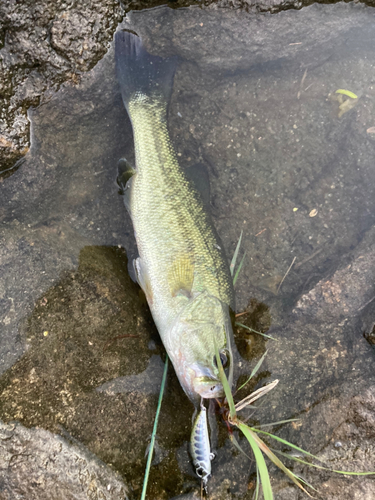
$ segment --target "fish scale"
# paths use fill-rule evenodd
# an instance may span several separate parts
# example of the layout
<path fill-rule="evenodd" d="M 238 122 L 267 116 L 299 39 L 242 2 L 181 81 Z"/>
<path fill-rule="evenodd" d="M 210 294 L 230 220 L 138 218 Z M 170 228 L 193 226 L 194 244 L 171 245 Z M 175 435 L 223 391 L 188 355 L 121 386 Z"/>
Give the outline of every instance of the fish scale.
<path fill-rule="evenodd" d="M 231 279 L 223 265 L 222 252 L 217 248 L 218 242 L 204 208 L 203 203 L 179 166 L 170 140 L 166 125 L 161 118 L 166 112 L 165 108 L 157 111 L 147 108 L 143 102 L 139 103 L 130 102 L 129 113 L 132 118 L 137 165 L 137 173 L 132 185 L 131 199 L 133 224 L 137 233 L 137 242 L 138 250 L 146 255 L 150 280 L 157 295 L 160 289 L 164 301 L 168 293 L 167 272 L 160 273 L 161 265 L 166 271 L 173 258 L 180 253 L 190 256 L 196 267 L 197 291 L 207 290 L 218 296 L 225 303 L 232 302 L 232 293 Z M 147 231 L 136 230 L 147 226 Z M 158 194 L 155 198 L 156 185 Z M 154 128 L 155 123 L 160 126 Z M 154 251 L 157 247 L 160 251 Z"/>

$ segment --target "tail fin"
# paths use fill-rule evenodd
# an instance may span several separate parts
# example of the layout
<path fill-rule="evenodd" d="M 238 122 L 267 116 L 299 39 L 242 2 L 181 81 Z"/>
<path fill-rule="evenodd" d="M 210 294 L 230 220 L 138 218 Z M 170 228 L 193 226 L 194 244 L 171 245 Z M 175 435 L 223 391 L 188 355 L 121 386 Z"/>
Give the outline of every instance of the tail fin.
<path fill-rule="evenodd" d="M 125 31 L 116 32 L 115 39 L 115 51 L 116 69 L 117 77 L 121 90 L 123 101 L 127 109 L 130 101 L 135 94 L 144 94 L 148 96 L 155 95 L 162 98 L 168 103 L 171 95 L 174 74 L 176 69 L 177 61 L 177 57 L 163 58 L 149 54 L 143 46 L 140 38 L 135 34 Z"/>

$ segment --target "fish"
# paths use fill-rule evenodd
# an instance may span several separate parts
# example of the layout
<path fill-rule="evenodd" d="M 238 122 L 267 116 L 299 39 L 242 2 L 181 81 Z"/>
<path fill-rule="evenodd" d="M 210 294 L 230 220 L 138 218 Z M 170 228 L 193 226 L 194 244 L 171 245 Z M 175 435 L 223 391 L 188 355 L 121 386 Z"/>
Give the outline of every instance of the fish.
<path fill-rule="evenodd" d="M 201 402 L 201 409 L 197 416 L 192 429 L 190 444 L 190 450 L 194 465 L 196 469 L 196 473 L 199 478 L 201 478 L 202 485 L 206 490 L 207 483 L 211 473 L 211 461 L 214 459 L 215 455 L 211 453 L 207 421 L 207 411 Z"/>
<path fill-rule="evenodd" d="M 137 280 L 144 293 L 160 336 L 183 389 L 197 409 L 202 398 L 219 398 L 224 396 L 214 349 L 219 351 L 221 361 L 231 386 L 233 379 L 233 323 L 235 304 L 232 280 L 226 256 L 199 189 L 180 166 L 168 132 L 167 115 L 177 63 L 176 56 L 164 58 L 149 53 L 144 46 L 140 37 L 127 31 L 118 31 L 115 36 L 115 53 L 116 73 L 123 101 L 132 125 L 135 155 L 135 168 L 130 168 L 125 160 L 121 161 L 118 182 L 122 188 L 125 205 L 131 217 L 139 256 L 133 262 Z"/>

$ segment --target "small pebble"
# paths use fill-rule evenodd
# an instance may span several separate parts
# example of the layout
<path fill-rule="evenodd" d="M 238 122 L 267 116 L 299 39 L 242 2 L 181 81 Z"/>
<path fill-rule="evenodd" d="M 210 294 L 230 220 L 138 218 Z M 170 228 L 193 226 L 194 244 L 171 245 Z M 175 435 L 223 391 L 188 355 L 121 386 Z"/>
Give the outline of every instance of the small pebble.
<path fill-rule="evenodd" d="M 148 344 L 148 349 L 151 350 L 156 350 L 156 344 L 154 340 L 150 340 Z"/>

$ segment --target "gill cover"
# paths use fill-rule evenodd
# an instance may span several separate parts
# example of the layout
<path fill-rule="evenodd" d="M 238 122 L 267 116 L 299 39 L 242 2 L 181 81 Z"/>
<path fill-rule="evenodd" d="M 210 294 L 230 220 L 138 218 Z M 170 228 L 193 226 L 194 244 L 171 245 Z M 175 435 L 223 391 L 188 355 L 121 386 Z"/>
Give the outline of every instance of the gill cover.
<path fill-rule="evenodd" d="M 225 396 L 223 390 L 216 361 L 215 350 L 215 344 L 225 363 L 225 369 L 230 386 L 232 385 L 233 375 L 232 329 L 229 311 L 229 306 L 205 291 L 194 295 L 191 299 L 186 299 L 187 303 L 182 312 L 177 318 L 166 339 L 171 358 L 182 387 L 191 400 L 197 405 L 201 398 L 217 398 Z"/>

